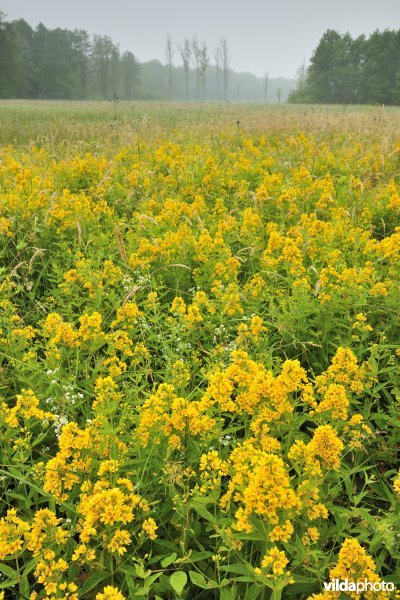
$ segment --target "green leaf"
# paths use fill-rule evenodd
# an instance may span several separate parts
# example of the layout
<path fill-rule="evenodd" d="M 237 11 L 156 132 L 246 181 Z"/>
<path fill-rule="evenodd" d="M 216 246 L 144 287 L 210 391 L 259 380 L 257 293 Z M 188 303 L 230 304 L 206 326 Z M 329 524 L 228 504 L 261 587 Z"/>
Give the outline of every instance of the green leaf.
<path fill-rule="evenodd" d="M 0 572 L 4 573 L 8 578 L 13 579 L 17 578 L 18 580 L 18 575 L 16 571 L 9 566 L 3 563 L 0 563 Z"/>
<path fill-rule="evenodd" d="M 205 508 L 201 506 L 196 506 L 193 502 L 192 507 L 196 513 L 206 521 L 216 525 L 217 521 L 217 520 L 212 513 Z"/>
<path fill-rule="evenodd" d="M 223 588 L 222 590 L 221 588 L 220 600 L 235 600 L 235 596 L 232 590 L 227 588 Z"/>
<path fill-rule="evenodd" d="M 187 582 L 187 576 L 185 572 L 181 571 L 175 571 L 170 577 L 170 583 L 175 592 L 180 596 Z"/>
<path fill-rule="evenodd" d="M 85 582 L 79 590 L 79 592 L 81 596 L 94 588 L 100 583 L 106 579 L 109 578 L 109 573 L 103 572 L 99 572 L 93 573 Z"/>
<path fill-rule="evenodd" d="M 297 575 L 295 578 L 295 583 L 289 586 L 285 592 L 286 596 L 293 596 L 298 597 L 302 595 L 302 594 L 316 592 L 320 589 L 317 578 L 311 578 Z"/>
<path fill-rule="evenodd" d="M 20 580 L 18 576 L 16 578 L 10 579 L 5 580 L 0 583 L 0 589 L 5 589 L 13 587 L 17 584 L 18 584 Z"/>
<path fill-rule="evenodd" d="M 252 572 L 254 572 L 252 568 L 243 564 L 237 563 L 238 564 L 233 564 L 225 566 L 220 566 L 220 570 L 225 572 L 238 574 L 241 575 L 249 575 L 254 573 Z"/>
<path fill-rule="evenodd" d="M 0 572 L 4 573 L 8 578 L 7 580 L 1 582 L 0 585 L 0 589 L 9 588 L 13 587 L 14 586 L 18 583 L 20 582 L 20 577 L 17 572 L 7 565 L 0 563 Z"/>
<path fill-rule="evenodd" d="M 136 591 L 134 594 L 135 597 L 148 597 L 149 591 L 149 590 L 146 585 L 145 587 L 142 588 Z"/>
<path fill-rule="evenodd" d="M 194 562 L 200 561 L 208 558 L 212 556 L 213 553 L 209 551 L 202 551 L 200 552 L 193 552 L 191 556 L 190 557 L 191 561 Z"/>
<path fill-rule="evenodd" d="M 189 571 L 189 575 L 191 580 L 193 584 L 203 589 L 208 589 L 207 583 L 203 575 L 200 573 L 192 571 Z"/>
<path fill-rule="evenodd" d="M 128 589 L 129 593 L 132 594 L 136 591 L 136 586 L 134 580 L 132 576 L 128 574 L 125 575 L 125 579 Z"/>
<path fill-rule="evenodd" d="M 218 583 L 218 582 L 212 580 L 206 581 L 205 577 L 200 573 L 192 571 L 189 571 L 190 578 L 193 584 L 203 589 L 211 589 L 220 587 Z"/>
<path fill-rule="evenodd" d="M 255 584 L 254 584 L 247 589 L 246 594 L 246 600 L 256 600 L 260 595 L 263 591 L 262 587 Z"/>
<path fill-rule="evenodd" d="M 174 552 L 174 553 L 164 557 L 161 561 L 161 565 L 164 569 L 165 568 L 174 563 L 177 558 L 177 553 Z"/>
<path fill-rule="evenodd" d="M 134 566 L 136 576 L 140 578 L 145 579 L 151 575 L 152 571 L 150 570 L 145 571 L 142 565 L 136 563 Z"/>
<path fill-rule="evenodd" d="M 25 598 L 28 599 L 30 595 L 30 585 L 27 576 L 23 576 L 21 579 L 19 587 L 19 591 L 21 598 Z"/>

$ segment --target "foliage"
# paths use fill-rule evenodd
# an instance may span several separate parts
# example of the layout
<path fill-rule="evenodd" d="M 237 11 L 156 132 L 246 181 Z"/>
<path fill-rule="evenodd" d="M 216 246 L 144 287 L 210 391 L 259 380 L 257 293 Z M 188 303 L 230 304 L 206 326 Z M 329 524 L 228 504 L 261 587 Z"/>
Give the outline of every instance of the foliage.
<path fill-rule="evenodd" d="M 367 38 L 364 35 L 354 39 L 347 33 L 343 35 L 334 30 L 326 30 L 313 54 L 307 71 L 306 78 L 298 81 L 297 89 L 291 93 L 289 100 L 293 102 L 306 102 L 348 104 L 375 104 L 396 105 L 400 104 L 400 71 L 398 66 L 400 57 L 400 30 L 395 31 L 387 30 L 382 32 L 376 31 Z"/>
<path fill-rule="evenodd" d="M 224 94 L 220 94 L 218 84 L 219 72 L 217 68 L 209 64 L 208 49 L 204 42 L 198 43 L 197 38 L 184 40 L 184 66 L 173 64 L 174 50 L 172 39 L 167 39 L 168 54 L 166 64 L 162 64 L 158 59 L 140 63 L 130 50 L 121 54 L 117 44 L 108 36 L 95 35 L 91 37 L 85 30 L 49 29 L 41 23 L 34 29 L 23 19 L 6 23 L 0 11 L 0 98 L 69 99 L 113 99 L 114 95 L 123 100 L 215 100 L 260 101 L 263 96 L 263 81 L 251 73 L 236 73 L 229 68 L 228 48 L 226 41 L 222 55 L 225 59 L 224 68 Z M 294 83 L 292 79 L 278 78 L 271 80 L 270 101 L 275 102 L 275 90 L 282 89 L 282 99 L 286 99 Z"/>

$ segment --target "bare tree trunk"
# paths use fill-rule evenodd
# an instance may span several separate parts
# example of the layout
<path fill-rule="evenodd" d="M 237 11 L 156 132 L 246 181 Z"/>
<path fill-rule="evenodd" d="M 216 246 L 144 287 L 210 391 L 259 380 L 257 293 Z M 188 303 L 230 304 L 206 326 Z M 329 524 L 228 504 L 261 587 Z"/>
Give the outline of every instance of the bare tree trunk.
<path fill-rule="evenodd" d="M 218 103 L 220 100 L 220 60 L 221 62 L 220 48 L 221 47 L 217 46 L 214 51 L 214 57 L 216 64 L 216 68 L 217 88 L 217 97 Z"/>
<path fill-rule="evenodd" d="M 224 101 L 227 101 L 228 95 L 228 87 L 229 67 L 231 59 L 229 52 L 228 44 L 227 43 L 226 38 L 220 38 L 220 48 L 221 58 L 223 73 L 223 81 Z"/>
<path fill-rule="evenodd" d="M 173 66 L 174 50 L 171 36 L 172 35 L 168 34 L 166 44 L 166 50 L 165 54 L 166 58 L 166 64 L 168 71 L 168 79 L 169 99 L 171 102 L 172 98 L 172 89 L 174 74 L 174 64 Z"/>
<path fill-rule="evenodd" d="M 264 103 L 267 104 L 267 99 L 268 85 L 269 75 L 267 72 L 265 76 L 264 93 Z"/>
<path fill-rule="evenodd" d="M 201 47 L 200 60 L 200 76 L 202 88 L 202 100 L 204 103 L 205 97 L 205 89 L 206 77 L 206 73 L 209 63 L 209 58 L 207 46 L 205 42 L 203 42 Z"/>
<path fill-rule="evenodd" d="M 190 101 L 189 100 L 189 78 L 190 70 L 191 48 L 190 41 L 186 38 L 184 41 L 183 47 L 178 46 L 181 57 L 185 76 L 186 98 L 186 102 Z"/>
<path fill-rule="evenodd" d="M 199 101 L 200 93 L 200 76 L 201 54 L 201 48 L 198 41 L 196 37 L 193 37 L 191 48 L 192 52 L 193 65 L 195 69 L 196 81 L 196 97 Z"/>

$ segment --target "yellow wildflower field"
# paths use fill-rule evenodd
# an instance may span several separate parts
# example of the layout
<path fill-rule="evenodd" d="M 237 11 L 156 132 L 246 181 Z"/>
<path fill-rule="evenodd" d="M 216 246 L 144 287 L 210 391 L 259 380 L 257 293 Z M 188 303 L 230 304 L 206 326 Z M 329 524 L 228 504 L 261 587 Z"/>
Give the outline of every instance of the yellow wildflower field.
<path fill-rule="evenodd" d="M 326 591 L 324 584 L 332 579 L 400 583 L 396 566 L 400 553 L 399 397 L 400 165 L 400 113 L 395 110 L 235 106 L 121 105 L 113 121 L 108 104 L 0 103 L 0 373 L 0 598 L 122 600 L 131 598 L 205 600 L 258 600 L 344 598 L 340 591 Z M 396 592 L 367 592 L 365 598 L 391 598 Z"/>

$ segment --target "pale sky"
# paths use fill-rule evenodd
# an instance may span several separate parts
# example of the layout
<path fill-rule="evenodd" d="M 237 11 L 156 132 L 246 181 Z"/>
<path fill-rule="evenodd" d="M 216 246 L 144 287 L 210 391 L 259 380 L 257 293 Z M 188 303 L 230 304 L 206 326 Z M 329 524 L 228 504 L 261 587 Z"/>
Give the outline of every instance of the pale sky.
<path fill-rule="evenodd" d="M 181 44 L 184 38 L 197 35 L 198 39 L 207 43 L 211 55 L 221 36 L 227 39 L 232 58 L 231 67 L 237 71 L 249 71 L 261 76 L 268 72 L 271 77 L 294 77 L 297 69 L 303 61 L 307 63 L 323 32 L 330 27 L 342 33 L 348 31 L 354 36 L 370 33 L 376 29 L 400 29 L 400 0 L 164 0 L 0 0 L 0 11 L 6 13 L 7 20 L 23 18 L 34 28 L 40 21 L 50 28 L 86 29 L 89 34 L 109 35 L 122 51 L 129 50 L 142 62 L 155 57 L 164 62 L 166 35 L 170 33 L 175 44 Z M 179 56 L 176 50 L 174 63 L 179 64 Z"/>

